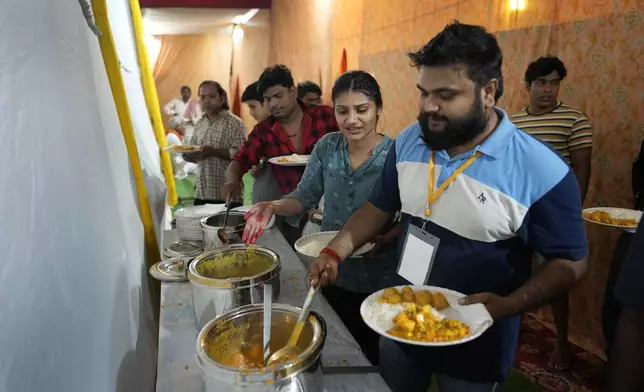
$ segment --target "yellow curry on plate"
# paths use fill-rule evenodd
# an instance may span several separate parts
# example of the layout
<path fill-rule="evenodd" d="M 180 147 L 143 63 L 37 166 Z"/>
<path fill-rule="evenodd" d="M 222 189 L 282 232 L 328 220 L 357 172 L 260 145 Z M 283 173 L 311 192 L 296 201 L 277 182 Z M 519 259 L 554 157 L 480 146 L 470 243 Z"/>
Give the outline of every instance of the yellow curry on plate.
<path fill-rule="evenodd" d="M 584 217 L 589 220 L 595 222 L 625 227 L 636 227 L 638 224 L 637 220 L 633 218 L 619 218 L 611 216 L 607 211 L 597 210 L 592 212 L 584 212 Z"/>
<path fill-rule="evenodd" d="M 434 310 L 440 311 L 450 306 L 443 293 L 426 290 L 414 291 L 406 285 L 400 292 L 395 288 L 385 289 L 382 296 L 378 301 L 384 304 L 403 304 L 404 310 L 396 315 L 393 319 L 394 327 L 386 331 L 390 335 L 409 340 L 423 342 L 445 342 L 463 339 L 470 334 L 470 328 L 465 324 L 457 320 L 439 316 Z"/>

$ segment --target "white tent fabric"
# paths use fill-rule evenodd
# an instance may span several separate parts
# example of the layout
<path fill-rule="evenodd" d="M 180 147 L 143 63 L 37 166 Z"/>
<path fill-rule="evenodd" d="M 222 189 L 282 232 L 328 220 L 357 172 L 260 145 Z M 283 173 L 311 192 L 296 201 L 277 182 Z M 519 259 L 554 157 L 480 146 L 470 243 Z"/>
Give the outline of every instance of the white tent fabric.
<path fill-rule="evenodd" d="M 158 145 L 156 141 L 148 113 L 141 83 L 141 77 L 137 58 L 128 0 L 108 0 L 109 16 L 113 36 L 121 65 L 121 69 L 128 98 L 129 105 L 136 134 L 138 150 L 145 176 L 146 184 L 149 194 L 153 217 L 160 217 L 155 223 L 159 237 L 159 243 L 163 243 L 160 236 L 164 228 L 168 228 L 169 222 L 163 222 L 161 219 L 166 211 L 166 203 L 165 184 L 162 173 Z"/>
<path fill-rule="evenodd" d="M 0 270 L 0 391 L 106 392 L 153 391 L 156 365 L 156 322 L 153 317 L 144 258 L 143 231 L 137 208 L 136 193 L 118 120 L 97 40 L 86 24 L 77 2 L 66 0 L 0 0 L 0 174 L 3 189 L 0 193 L 0 249 L 4 250 Z M 127 70 L 123 72 L 137 135 L 137 142 L 156 221 L 162 222 L 165 189 L 159 167 L 158 148 L 153 136 L 139 78 L 126 0 L 109 0 L 109 13 L 120 59 Z"/>

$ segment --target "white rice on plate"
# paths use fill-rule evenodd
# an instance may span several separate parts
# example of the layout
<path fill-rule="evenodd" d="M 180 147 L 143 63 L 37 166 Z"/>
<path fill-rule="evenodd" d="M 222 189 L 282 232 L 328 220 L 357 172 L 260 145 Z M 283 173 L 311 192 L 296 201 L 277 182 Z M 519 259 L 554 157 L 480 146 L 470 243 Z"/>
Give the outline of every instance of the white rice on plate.
<path fill-rule="evenodd" d="M 301 252 L 305 254 L 310 256 L 315 257 L 319 256 L 321 251 L 329 244 L 327 243 L 329 242 L 312 240 L 302 246 L 301 248 Z"/>
<path fill-rule="evenodd" d="M 469 326 L 471 334 L 459 340 L 439 342 L 428 342 L 414 341 L 390 335 L 386 332 L 394 326 L 393 318 L 404 310 L 404 304 L 384 304 L 379 302 L 379 298 L 383 295 L 384 290 L 373 293 L 363 301 L 360 310 L 361 315 L 366 324 L 373 330 L 386 338 L 408 344 L 423 346 L 448 346 L 460 344 L 477 338 L 494 323 L 484 304 L 459 305 L 457 300 L 465 295 L 448 289 L 432 286 L 409 286 L 413 291 L 425 290 L 441 293 L 445 296 L 450 306 L 440 311 L 430 306 L 432 313 L 440 319 L 448 318 L 458 320 Z M 405 286 L 396 286 L 395 288 L 399 291 Z"/>
<path fill-rule="evenodd" d="M 320 253 L 335 237 L 338 233 L 338 231 L 325 231 L 306 235 L 297 240 L 294 245 L 295 250 L 301 255 L 313 259 L 320 255 Z M 354 252 L 350 257 L 360 257 L 371 250 L 376 245 L 373 243 L 367 243 L 359 249 Z"/>
<path fill-rule="evenodd" d="M 363 316 L 368 318 L 380 328 L 386 331 L 394 327 L 393 318 L 404 310 L 404 304 L 384 304 L 377 301 L 370 301 L 365 304 L 364 312 L 366 314 Z M 445 316 L 431 306 L 430 308 L 433 314 L 441 320 L 445 318 Z"/>

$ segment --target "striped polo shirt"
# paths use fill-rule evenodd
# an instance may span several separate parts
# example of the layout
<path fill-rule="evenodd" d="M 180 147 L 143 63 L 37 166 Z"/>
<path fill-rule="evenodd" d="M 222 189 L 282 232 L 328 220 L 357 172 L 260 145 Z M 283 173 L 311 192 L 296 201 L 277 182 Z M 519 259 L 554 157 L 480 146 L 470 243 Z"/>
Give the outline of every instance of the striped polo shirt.
<path fill-rule="evenodd" d="M 511 121 L 515 123 L 517 127 L 528 133 L 549 144 L 570 164 L 570 155 L 572 151 L 579 150 L 592 147 L 592 124 L 585 114 L 579 110 L 561 102 L 558 102 L 557 106 L 553 111 L 538 115 L 529 114 L 526 107 L 522 111 L 511 116 Z"/>
<path fill-rule="evenodd" d="M 461 173 L 432 206 L 432 212 L 424 229 L 441 240 L 427 284 L 447 288 L 467 294 L 490 292 L 504 296 L 510 294 L 526 282 L 530 275 L 532 254 L 536 251 L 548 259 L 561 258 L 574 261 L 584 259 L 589 251 L 581 214 L 580 193 L 576 177 L 567 164 L 549 147 L 517 128 L 502 110 L 496 109 L 502 119 L 496 129 L 482 144 L 467 152 L 451 158 L 444 149 L 435 153 L 437 188 L 465 161 L 478 151 L 481 156 Z M 474 382 L 502 382 L 512 364 L 518 338 L 520 317 L 514 316 L 496 322 L 481 337 L 465 344 L 441 348 L 427 348 L 401 344 L 401 348 L 431 371 Z M 370 201 L 375 207 L 388 212 L 402 211 L 402 221 L 405 228 L 412 224 L 422 228 L 427 201 L 430 150 L 421 139 L 421 127 L 415 122 L 401 133 L 390 150 L 379 182 Z"/>

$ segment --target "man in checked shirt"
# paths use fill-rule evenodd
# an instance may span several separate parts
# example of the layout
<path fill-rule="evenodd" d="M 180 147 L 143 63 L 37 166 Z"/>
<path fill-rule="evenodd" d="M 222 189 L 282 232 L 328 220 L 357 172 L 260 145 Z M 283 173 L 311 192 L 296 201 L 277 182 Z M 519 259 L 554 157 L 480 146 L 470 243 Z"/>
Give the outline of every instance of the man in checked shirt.
<path fill-rule="evenodd" d="M 237 194 L 231 200 L 227 200 L 228 194 L 222 194 L 221 190 L 225 179 L 225 172 L 231 157 L 237 153 L 246 139 L 247 130 L 243 122 L 240 118 L 229 112 L 228 98 L 226 92 L 218 82 L 209 80 L 201 83 L 199 90 L 199 96 L 204 115 L 196 124 L 194 134 L 189 144 L 202 147 L 197 152 L 184 154 L 184 159 L 198 164 L 197 188 L 194 205 L 213 204 L 219 204 L 230 201 L 233 207 L 242 205 L 241 194 Z"/>
<path fill-rule="evenodd" d="M 295 154 L 310 155 L 316 142 L 328 133 L 338 131 L 333 108 L 325 105 L 308 106 L 297 98 L 297 91 L 290 71 L 285 65 L 275 65 L 265 69 L 258 80 L 258 91 L 263 97 L 270 114 L 269 118 L 255 125 L 247 141 L 229 164 L 226 173 L 226 179 L 222 192 L 226 195 L 239 195 L 242 176 L 254 166 L 259 164 L 261 157 L 271 158 Z M 304 166 L 280 166 L 274 165 L 273 172 L 282 194 L 287 194 L 294 190 L 302 177 L 304 170 Z"/>

